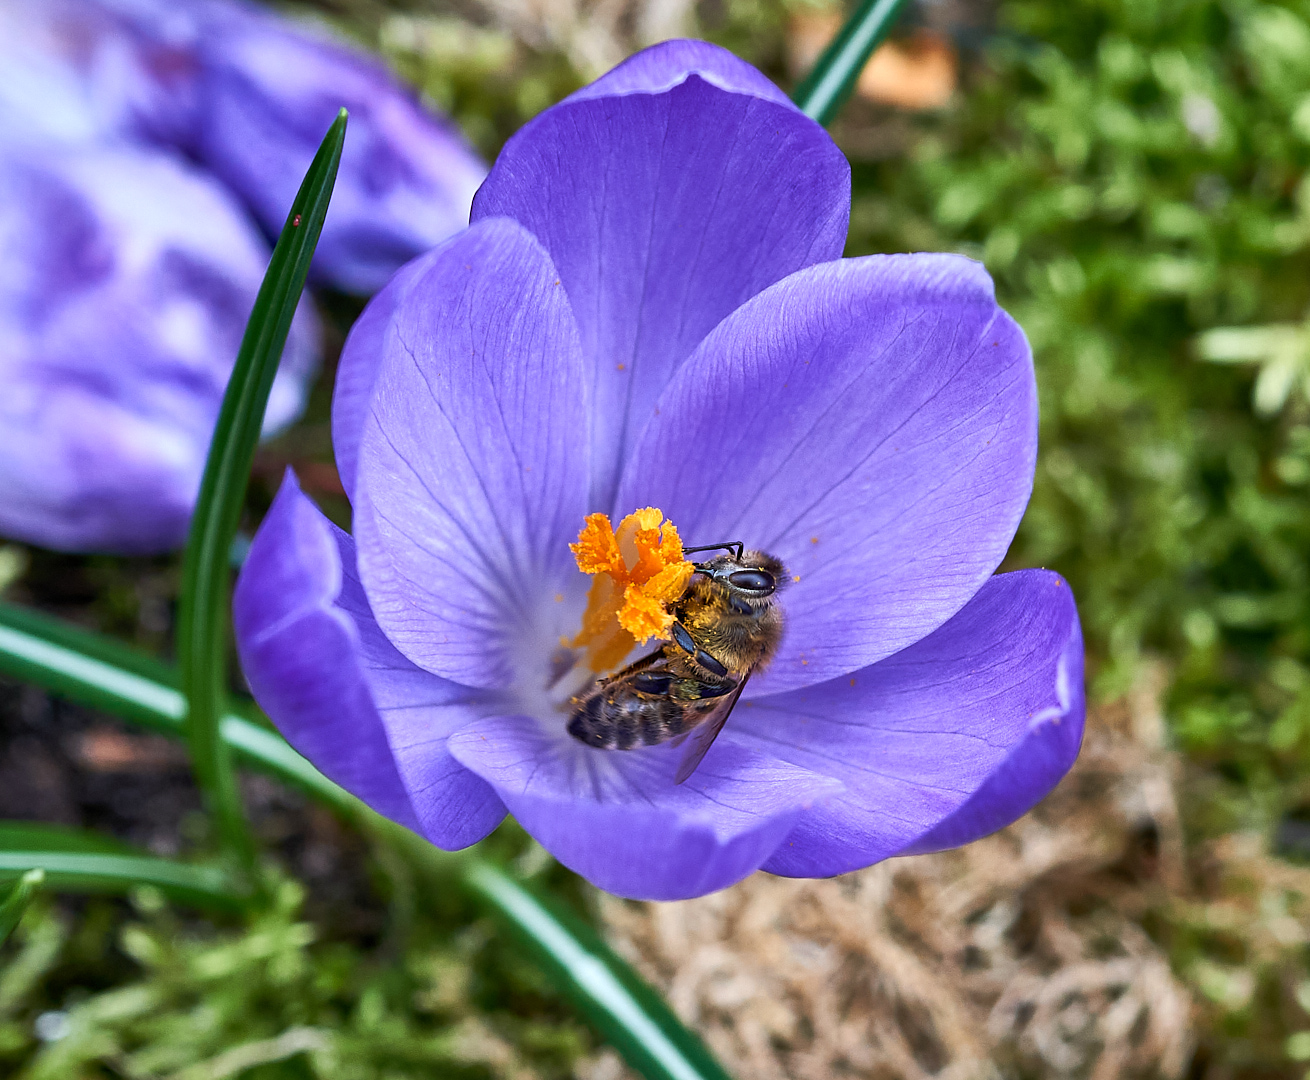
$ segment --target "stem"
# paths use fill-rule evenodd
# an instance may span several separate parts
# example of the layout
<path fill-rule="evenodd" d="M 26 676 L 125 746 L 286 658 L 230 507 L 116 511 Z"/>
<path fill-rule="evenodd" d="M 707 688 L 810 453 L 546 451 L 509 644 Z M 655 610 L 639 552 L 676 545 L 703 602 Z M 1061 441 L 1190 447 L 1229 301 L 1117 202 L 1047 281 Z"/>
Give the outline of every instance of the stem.
<path fill-rule="evenodd" d="M 887 36 L 902 8 L 904 0 L 862 0 L 820 57 L 810 72 L 793 93 L 793 100 L 805 114 L 825 127 L 830 124 L 852 92 L 864 67 L 872 53 Z"/>
<path fill-rule="evenodd" d="M 230 620 L 230 575 L 229 552 L 239 523 L 251 466 L 272 384 L 328 207 L 344 139 L 346 116 L 344 108 L 326 135 L 294 201 L 272 257 L 250 317 L 216 423 L 184 558 L 177 641 L 190 747 L 198 782 L 217 820 L 223 845 L 249 870 L 256 854 L 246 821 L 229 749 L 219 732 L 227 695 L 227 663 Z"/>

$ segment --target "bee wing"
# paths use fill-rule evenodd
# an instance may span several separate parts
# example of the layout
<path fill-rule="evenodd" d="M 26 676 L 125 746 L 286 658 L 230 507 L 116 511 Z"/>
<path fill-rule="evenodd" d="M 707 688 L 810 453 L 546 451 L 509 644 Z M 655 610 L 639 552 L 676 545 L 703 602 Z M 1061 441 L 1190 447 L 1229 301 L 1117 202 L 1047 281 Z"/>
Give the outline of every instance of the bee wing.
<path fill-rule="evenodd" d="M 634 661 L 625 667 L 600 681 L 604 683 L 616 683 L 621 682 L 644 670 L 650 669 L 660 670 L 667 666 L 667 658 L 661 648 Z"/>
<path fill-rule="evenodd" d="M 675 777 L 675 784 L 682 784 L 692 775 L 724 726 L 737 703 L 750 676 L 748 672 L 732 693 L 724 697 L 720 705 L 689 733 L 685 749 Z"/>

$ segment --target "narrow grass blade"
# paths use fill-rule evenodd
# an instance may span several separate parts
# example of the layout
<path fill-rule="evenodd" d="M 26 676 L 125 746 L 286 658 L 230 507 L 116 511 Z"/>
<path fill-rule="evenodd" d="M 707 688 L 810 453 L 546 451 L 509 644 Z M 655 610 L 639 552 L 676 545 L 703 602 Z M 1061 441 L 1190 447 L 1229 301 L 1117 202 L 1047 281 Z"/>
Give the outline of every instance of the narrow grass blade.
<path fill-rule="evenodd" d="M 111 640 L 34 611 L 0 601 L 0 672 L 45 688 L 86 706 L 97 708 L 174 738 L 187 738 L 186 707 L 178 670 Z M 219 733 L 227 753 L 235 752 L 245 762 L 300 787 L 327 804 L 350 814 L 363 805 L 320 773 L 277 734 L 252 718 L 258 712 L 229 706 L 220 718 Z"/>
<path fill-rule="evenodd" d="M 141 885 L 153 885 L 175 900 L 210 909 L 233 911 L 241 907 L 241 899 L 221 870 L 150 856 L 94 832 L 23 822 L 0 822 L 0 884 L 18 880 L 20 888 L 37 871 L 50 889 L 81 892 L 124 892 Z M 13 896 L 0 911 L 0 929 Z"/>
<path fill-rule="evenodd" d="M 825 50 L 810 72 L 793 93 L 793 100 L 805 114 L 826 127 L 833 120 L 854 89 L 860 74 L 872 53 L 887 36 L 902 8 L 905 0 L 861 0 L 857 8 Z"/>
<path fill-rule="evenodd" d="M 273 731 L 230 709 L 218 727 L 226 749 L 248 764 L 297 787 L 393 844 L 416 864 L 453 879 L 523 942 L 578 1009 L 639 1074 L 650 1080 L 725 1080 L 727 1074 L 662 1000 L 594 932 L 516 882 L 509 874 L 471 854 L 447 854 L 400 826 L 383 819 L 323 775 Z M 87 705 L 111 712 L 173 737 L 185 737 L 185 706 L 174 670 L 114 643 L 40 614 L 0 602 L 0 671 L 45 687 Z"/>
<path fill-rule="evenodd" d="M 251 466 L 273 380 L 325 218 L 336 175 L 345 134 L 346 114 L 344 108 L 326 135 L 294 201 L 251 314 L 215 428 L 185 553 L 177 641 L 190 744 L 198 780 L 219 822 L 220 836 L 247 866 L 253 862 L 253 853 L 229 752 L 219 730 L 226 694 L 226 666 L 229 628 L 230 552 L 239 521 Z"/>
<path fill-rule="evenodd" d="M 26 871 L 8 895 L 0 905 L 0 944 L 4 943 L 18 924 L 45 878 L 45 871 L 40 868 Z"/>
<path fill-rule="evenodd" d="M 86 705 L 156 729 L 163 727 L 172 735 L 182 734 L 186 711 L 185 701 L 176 684 L 176 672 L 167 666 L 111 640 L 64 622 L 0 601 L 0 671 L 20 680 L 31 682 Z"/>
<path fill-rule="evenodd" d="M 702 1042 L 678 1020 L 666 1003 L 605 945 L 595 931 L 549 900 L 538 896 L 497 868 L 485 863 L 472 863 L 463 872 L 464 883 L 483 898 L 532 953 L 559 986 L 631 1066 L 647 1080 L 730 1080 Z"/>

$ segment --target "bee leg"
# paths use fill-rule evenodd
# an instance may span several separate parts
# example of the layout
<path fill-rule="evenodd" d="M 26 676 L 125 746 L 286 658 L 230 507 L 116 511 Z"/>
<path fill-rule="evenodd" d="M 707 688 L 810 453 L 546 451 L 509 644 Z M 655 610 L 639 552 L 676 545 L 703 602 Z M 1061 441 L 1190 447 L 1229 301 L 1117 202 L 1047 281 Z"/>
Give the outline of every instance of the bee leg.
<path fill-rule="evenodd" d="M 675 699 L 685 701 L 696 701 L 724 696 L 733 692 L 740 685 L 737 680 L 730 678 L 710 682 L 693 678 L 680 678 L 672 681 L 669 690 L 669 696 Z"/>
<path fill-rule="evenodd" d="M 692 656 L 696 654 L 698 650 L 697 646 L 690 633 L 680 621 L 674 621 L 671 628 L 671 635 L 675 643 L 685 652 Z"/>
<path fill-rule="evenodd" d="M 641 693 L 653 695 L 664 695 L 668 693 L 673 676 L 667 673 L 640 672 L 634 676 L 631 681 L 633 689 Z"/>
<path fill-rule="evenodd" d="M 705 650 L 698 650 L 694 658 L 696 663 L 714 675 L 723 678 L 728 678 L 727 668 Z"/>
<path fill-rule="evenodd" d="M 698 647 L 694 639 L 686 628 L 681 622 L 676 621 L 672 624 L 671 635 L 674 641 L 680 648 L 691 656 L 697 664 L 714 675 L 723 678 L 728 676 L 727 668 L 719 661 L 706 651 Z"/>

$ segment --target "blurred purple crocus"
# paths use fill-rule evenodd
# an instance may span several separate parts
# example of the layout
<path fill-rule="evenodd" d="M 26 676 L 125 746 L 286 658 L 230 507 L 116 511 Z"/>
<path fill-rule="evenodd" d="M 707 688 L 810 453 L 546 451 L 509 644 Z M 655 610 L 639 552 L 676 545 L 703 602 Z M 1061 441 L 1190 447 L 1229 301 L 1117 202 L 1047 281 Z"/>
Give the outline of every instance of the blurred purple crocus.
<path fill-rule="evenodd" d="M 314 267 L 316 281 L 359 294 L 376 292 L 400 265 L 465 227 L 473 194 L 486 174 L 486 167 L 454 128 L 427 109 L 376 60 L 242 0 L 25 0 L 0 8 L 0 106 L 36 127 L 78 137 L 151 143 L 183 153 L 219 178 L 247 207 L 268 234 L 275 235 L 325 131 L 343 105 L 351 112 L 350 131 Z"/>
<path fill-rule="evenodd" d="M 350 792 L 448 850 L 486 836 L 508 811 L 559 860 L 607 891 L 636 898 L 681 899 L 723 888 L 759 868 L 791 876 L 833 876 L 889 857 L 963 844 L 1009 823 L 1036 803 L 1073 764 L 1083 729 L 1082 645 L 1075 605 L 1064 580 L 1044 570 L 995 575 L 1032 490 L 1037 413 L 1031 353 L 979 264 L 948 254 L 841 258 L 849 208 L 849 167 L 830 139 L 753 68 L 702 42 L 670 42 L 645 51 L 535 119 L 509 142 L 475 201 L 470 229 L 407 266 L 365 310 L 344 351 L 333 414 L 338 464 L 355 510 L 353 537 L 329 524 L 289 477 L 257 536 L 235 593 L 239 652 L 254 695 L 293 745 Z M 568 736 L 557 665 L 560 646 L 577 632 L 588 585 L 568 550 L 589 511 L 620 515 L 643 506 L 660 507 L 690 545 L 739 540 L 782 557 L 795 578 L 782 597 L 786 634 L 773 665 L 754 677 L 724 730 L 685 785 L 674 782 L 681 751 L 668 745 L 625 751 L 594 749 Z"/>
<path fill-rule="evenodd" d="M 200 72 L 192 148 L 196 156 L 246 203 L 267 231 L 276 232 L 326 129 L 343 105 L 350 111 L 350 130 L 314 265 L 315 279 L 353 293 L 372 294 L 382 287 L 399 266 L 467 226 L 472 198 L 488 172 L 485 165 L 453 127 L 433 114 L 371 58 L 295 28 L 267 14 L 243 6 L 209 1 L 200 10 L 197 46 Z"/>
<path fill-rule="evenodd" d="M 0 497 L 0 534 L 62 550 L 143 553 L 172 549 L 184 541 L 213 424 L 268 258 L 267 245 L 226 191 L 208 177 L 162 153 L 124 147 L 78 147 L 10 142 L 0 150 Z M 308 305 L 303 304 L 295 319 L 266 414 L 266 432 L 285 426 L 303 409 L 305 387 L 318 362 L 318 326 Z"/>
<path fill-rule="evenodd" d="M 323 133 L 343 104 L 352 111 L 350 134 L 315 266 L 316 280 L 360 293 L 376 290 L 402 264 L 465 226 L 472 195 L 487 170 L 455 132 L 428 112 L 375 61 L 317 37 L 240 0 L 27 0 L 0 4 L 0 477 L 0 534 L 63 550 L 138 553 L 174 549 L 184 540 L 214 420 L 270 252 L 266 236 L 277 232 Z M 308 301 L 297 317 L 269 407 L 266 432 L 295 420 L 317 362 L 318 328 Z"/>

